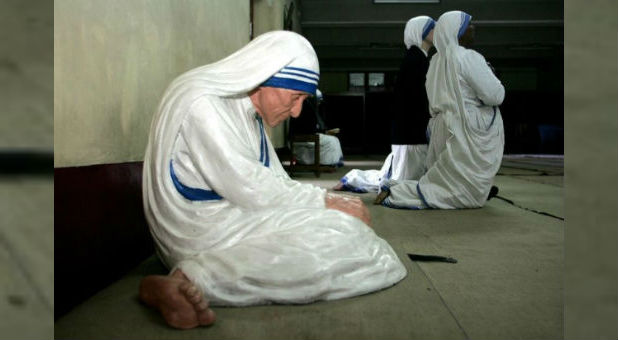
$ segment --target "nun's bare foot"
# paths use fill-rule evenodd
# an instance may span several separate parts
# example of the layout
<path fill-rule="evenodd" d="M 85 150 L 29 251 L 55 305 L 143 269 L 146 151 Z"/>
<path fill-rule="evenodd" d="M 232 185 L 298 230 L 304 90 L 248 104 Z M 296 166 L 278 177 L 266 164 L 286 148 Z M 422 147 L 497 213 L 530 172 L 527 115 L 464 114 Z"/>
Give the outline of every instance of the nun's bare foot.
<path fill-rule="evenodd" d="M 332 190 L 339 191 L 343 191 L 343 185 L 345 185 L 341 182 L 338 182 L 337 185 L 335 185 L 332 189 Z"/>
<path fill-rule="evenodd" d="M 141 281 L 139 289 L 139 298 L 146 304 L 159 310 L 166 321 L 170 326 L 181 329 L 186 329 L 213 324 L 216 318 L 214 312 L 208 308 L 208 302 L 198 288 L 190 282 L 183 272 L 178 269 L 172 274 L 168 276 L 158 275 L 151 275 L 146 277 Z"/>
<path fill-rule="evenodd" d="M 379 205 L 390 195 L 390 191 L 386 190 L 382 190 L 376 197 L 374 201 L 374 203 L 375 205 Z"/>

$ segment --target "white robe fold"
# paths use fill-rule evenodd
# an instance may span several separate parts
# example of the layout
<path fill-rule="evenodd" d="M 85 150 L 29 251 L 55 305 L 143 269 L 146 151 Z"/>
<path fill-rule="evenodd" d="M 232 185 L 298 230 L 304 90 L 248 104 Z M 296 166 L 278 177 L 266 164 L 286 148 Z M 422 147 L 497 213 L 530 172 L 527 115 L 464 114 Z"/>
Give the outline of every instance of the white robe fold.
<path fill-rule="evenodd" d="M 344 186 L 344 190 L 360 193 L 374 192 L 378 192 L 381 186 L 391 180 L 418 180 L 425 172 L 425 160 L 427 152 L 427 144 L 418 144 L 414 145 L 391 145 L 391 152 L 385 160 L 380 170 L 368 170 L 352 169 L 339 180 Z"/>

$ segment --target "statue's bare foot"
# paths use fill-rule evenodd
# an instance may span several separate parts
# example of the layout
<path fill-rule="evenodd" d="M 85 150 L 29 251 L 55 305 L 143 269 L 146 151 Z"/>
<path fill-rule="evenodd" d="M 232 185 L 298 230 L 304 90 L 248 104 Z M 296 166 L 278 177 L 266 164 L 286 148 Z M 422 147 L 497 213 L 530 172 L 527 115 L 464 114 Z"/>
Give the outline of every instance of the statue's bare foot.
<path fill-rule="evenodd" d="M 208 308 L 208 302 L 198 288 L 190 282 L 186 276 L 179 269 L 169 276 L 157 275 L 151 275 L 146 277 L 141 281 L 139 291 L 139 296 L 142 301 L 150 306 L 158 309 L 168 324 L 173 327 L 183 329 L 187 329 L 212 324 L 216 319 L 213 311 Z"/>

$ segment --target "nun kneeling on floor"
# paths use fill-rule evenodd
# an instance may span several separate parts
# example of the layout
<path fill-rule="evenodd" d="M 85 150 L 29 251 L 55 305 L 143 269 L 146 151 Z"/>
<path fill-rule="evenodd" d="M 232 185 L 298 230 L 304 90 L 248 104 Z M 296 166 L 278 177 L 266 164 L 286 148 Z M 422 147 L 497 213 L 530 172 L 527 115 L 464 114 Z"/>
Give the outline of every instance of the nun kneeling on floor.
<path fill-rule="evenodd" d="M 364 170 L 354 169 L 348 172 L 333 189 L 357 192 L 378 192 L 380 184 L 390 179 L 397 180 L 418 180 L 426 171 L 425 161 L 428 144 L 426 133 L 429 119 L 428 102 L 425 86 L 427 72 L 429 65 L 428 53 L 433 44 L 433 29 L 436 21 L 427 16 L 417 16 L 408 21 L 404 30 L 404 41 L 406 48 L 406 53 L 400 67 L 395 85 L 395 97 L 391 119 L 391 152 L 387 157 L 380 170 Z"/>
<path fill-rule="evenodd" d="M 504 147 L 504 134 L 503 123 L 498 105 L 502 103 L 505 93 L 504 87 L 482 55 L 475 51 L 464 47 L 473 41 L 474 33 L 474 25 L 470 24 L 471 16 L 461 11 L 451 11 L 441 15 L 435 26 L 434 39 L 437 54 L 432 57 L 427 75 L 426 86 L 431 117 L 429 124 L 429 143 L 426 161 L 428 170 L 419 180 L 389 181 L 383 185 L 375 203 L 394 208 L 421 209 L 433 208 L 440 209 L 473 208 L 482 207 L 491 195 L 493 180 L 500 166 Z"/>

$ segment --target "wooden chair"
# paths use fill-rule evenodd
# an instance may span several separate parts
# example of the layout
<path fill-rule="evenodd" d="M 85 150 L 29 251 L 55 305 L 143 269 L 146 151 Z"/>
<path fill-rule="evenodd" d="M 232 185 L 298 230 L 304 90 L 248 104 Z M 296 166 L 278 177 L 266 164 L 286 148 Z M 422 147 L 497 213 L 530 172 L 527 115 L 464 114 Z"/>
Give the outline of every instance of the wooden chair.
<path fill-rule="evenodd" d="M 316 133 L 317 134 L 301 134 L 290 136 L 290 145 L 291 157 L 290 164 L 288 170 L 291 174 L 295 172 L 308 171 L 312 171 L 315 173 L 316 177 L 320 177 L 320 172 L 334 172 L 336 168 L 329 166 L 320 165 L 320 146 L 319 139 L 320 135 Z M 295 158 L 294 153 L 294 144 L 298 142 L 308 142 L 314 144 L 314 164 L 298 164 Z"/>

